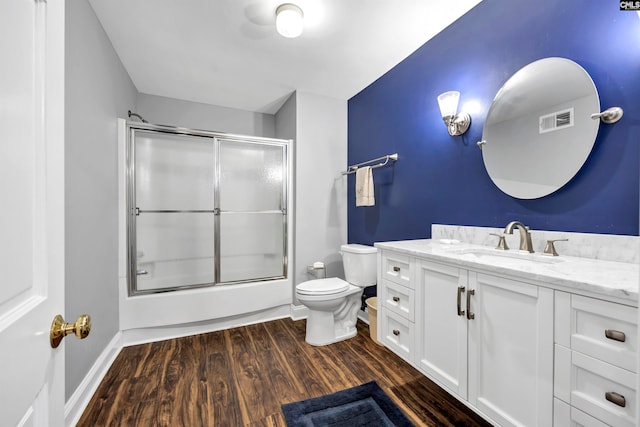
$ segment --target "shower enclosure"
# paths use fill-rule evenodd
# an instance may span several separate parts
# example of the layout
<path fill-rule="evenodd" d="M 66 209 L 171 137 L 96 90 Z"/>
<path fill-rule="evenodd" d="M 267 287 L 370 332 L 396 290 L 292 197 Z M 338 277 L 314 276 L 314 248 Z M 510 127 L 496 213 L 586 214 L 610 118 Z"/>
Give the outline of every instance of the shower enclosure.
<path fill-rule="evenodd" d="M 212 286 L 283 279 L 287 277 L 287 247 L 288 149 L 290 141 L 234 135 L 139 123 L 127 123 L 127 242 L 129 296 Z"/>

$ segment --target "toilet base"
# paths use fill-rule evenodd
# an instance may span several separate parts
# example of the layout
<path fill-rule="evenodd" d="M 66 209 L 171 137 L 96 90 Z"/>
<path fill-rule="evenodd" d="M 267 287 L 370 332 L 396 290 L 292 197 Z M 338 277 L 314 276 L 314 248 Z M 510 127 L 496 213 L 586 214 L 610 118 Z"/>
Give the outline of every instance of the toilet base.
<path fill-rule="evenodd" d="M 352 338 L 357 335 L 357 330 L 355 326 L 346 330 L 341 331 L 341 333 L 336 333 L 334 328 L 331 332 L 335 332 L 334 333 L 328 334 L 326 328 L 314 328 L 313 325 L 318 323 L 311 322 L 310 324 L 311 312 L 308 320 L 307 318 L 307 323 L 305 341 L 309 344 L 315 346 L 322 346 L 331 344 Z"/>
<path fill-rule="evenodd" d="M 305 341 L 309 344 L 315 346 L 321 346 L 331 344 L 355 337 L 357 334 L 356 321 L 357 323 L 357 313 L 360 307 L 359 303 L 361 291 L 348 296 L 345 300 L 341 307 L 334 311 L 315 310 L 310 308 L 306 324 L 306 332 Z"/>
<path fill-rule="evenodd" d="M 331 344 L 335 343 L 355 337 L 357 334 L 357 330 L 355 330 L 350 333 L 340 336 L 336 337 L 329 341 L 315 341 L 313 337 L 309 337 L 307 332 L 305 340 L 307 343 L 313 346 L 322 346 Z"/>

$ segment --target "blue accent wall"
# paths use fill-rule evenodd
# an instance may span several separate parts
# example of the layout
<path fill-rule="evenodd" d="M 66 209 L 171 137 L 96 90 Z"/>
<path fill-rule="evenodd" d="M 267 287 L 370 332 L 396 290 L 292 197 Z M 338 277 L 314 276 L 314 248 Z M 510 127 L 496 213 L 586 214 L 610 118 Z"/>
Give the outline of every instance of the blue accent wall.
<path fill-rule="evenodd" d="M 504 227 L 510 220 L 520 220 L 533 229 L 637 236 L 639 223 L 640 66 L 640 19 L 637 13 L 619 10 L 619 2 L 612 0 L 560 1 L 555 0 L 485 0 L 350 100 L 348 104 L 348 162 L 352 164 L 391 153 L 399 152 L 399 159 L 394 166 L 375 169 L 374 174 L 376 205 L 372 207 L 355 207 L 355 175 L 348 175 L 348 242 L 368 244 L 378 241 L 429 238 L 432 223 L 478 226 Z M 525 65 L 539 59 L 553 56 L 569 58 L 585 68 L 597 87 L 602 107 L 621 106 L 625 116 L 616 125 L 601 124 L 597 139 L 586 163 L 574 178 L 560 190 L 540 199 L 519 200 L 502 193 L 493 183 L 485 170 L 481 152 L 476 145 L 481 138 L 485 118 L 494 96 L 508 78 Z M 479 111 L 472 112 L 472 126 L 465 135 L 450 137 L 440 115 L 436 97 L 447 90 L 459 90 L 461 94 L 459 110 L 469 101 L 479 103 Z M 528 167 L 525 158 L 521 167 Z"/>

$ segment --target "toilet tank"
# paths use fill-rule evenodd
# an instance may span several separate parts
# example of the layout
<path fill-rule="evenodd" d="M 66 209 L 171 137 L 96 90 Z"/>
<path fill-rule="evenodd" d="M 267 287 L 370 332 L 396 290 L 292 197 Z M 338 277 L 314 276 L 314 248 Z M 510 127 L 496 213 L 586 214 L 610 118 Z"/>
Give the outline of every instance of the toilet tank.
<path fill-rule="evenodd" d="M 358 244 L 346 244 L 341 246 L 341 253 L 343 261 L 345 276 L 346 281 L 357 286 L 364 287 L 376 285 L 377 281 L 377 248 L 370 246 Z"/>

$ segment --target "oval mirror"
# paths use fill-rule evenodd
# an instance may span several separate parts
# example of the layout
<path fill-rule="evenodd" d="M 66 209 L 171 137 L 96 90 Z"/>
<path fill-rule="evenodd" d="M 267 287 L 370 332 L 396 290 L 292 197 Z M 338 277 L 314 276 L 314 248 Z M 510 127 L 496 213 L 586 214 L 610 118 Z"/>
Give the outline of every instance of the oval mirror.
<path fill-rule="evenodd" d="M 503 192 L 519 199 L 533 199 L 545 196 L 561 188 L 575 175 L 585 162 L 595 142 L 600 121 L 590 118 L 591 114 L 600 112 L 600 104 L 596 87 L 587 72 L 579 65 L 568 59 L 555 57 L 538 60 L 522 68 L 511 77 L 498 92 L 490 108 L 484 125 L 482 138 L 485 143 L 481 145 L 484 164 L 491 179 Z"/>

